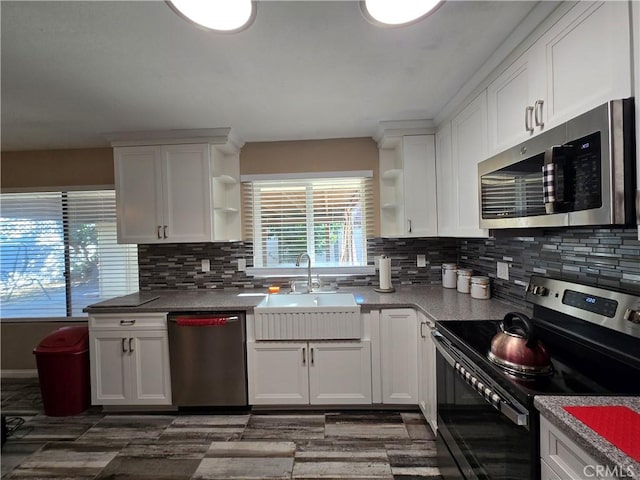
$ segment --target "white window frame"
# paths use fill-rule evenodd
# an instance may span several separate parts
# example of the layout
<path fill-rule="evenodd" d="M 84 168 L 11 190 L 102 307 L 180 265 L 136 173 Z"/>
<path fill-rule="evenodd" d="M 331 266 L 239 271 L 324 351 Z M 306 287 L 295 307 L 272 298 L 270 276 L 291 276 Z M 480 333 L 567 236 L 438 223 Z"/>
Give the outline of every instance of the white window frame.
<path fill-rule="evenodd" d="M 300 186 L 307 187 L 309 181 L 316 179 L 329 178 L 373 178 L 373 171 L 367 170 L 360 171 L 318 172 L 275 174 L 241 175 L 241 183 L 247 183 L 258 181 L 301 180 Z M 336 276 L 365 275 L 375 274 L 375 265 L 349 266 L 315 266 L 315 257 L 313 221 L 307 217 L 307 252 L 310 256 L 312 268 L 314 275 L 332 275 Z M 307 271 L 303 271 L 302 267 L 247 267 L 246 274 L 258 277 L 295 277 L 305 275 Z M 261 248 L 256 249 L 254 245 L 261 245 L 263 238 L 260 229 L 253 228 L 254 262 L 258 265 L 264 265 Z M 252 225 L 259 224 L 261 211 L 259 198 L 254 199 Z M 313 200 L 311 190 L 307 188 L 307 211 L 313 212 Z M 364 254 L 367 254 L 366 242 L 370 237 L 365 237 Z M 374 205 L 369 205 L 369 208 L 374 209 Z"/>

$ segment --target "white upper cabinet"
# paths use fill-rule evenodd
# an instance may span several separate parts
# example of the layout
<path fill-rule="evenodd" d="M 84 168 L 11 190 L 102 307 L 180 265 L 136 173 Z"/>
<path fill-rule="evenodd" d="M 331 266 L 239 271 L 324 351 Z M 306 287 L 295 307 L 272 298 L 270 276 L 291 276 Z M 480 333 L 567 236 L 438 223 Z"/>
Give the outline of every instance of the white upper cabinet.
<path fill-rule="evenodd" d="M 533 51 L 528 51 L 515 62 L 487 88 L 488 106 L 488 115 L 490 154 L 498 153 L 541 131 L 544 127 L 543 111 L 544 101 L 540 102 L 544 96 L 544 85 L 540 85 L 544 77 L 539 70 Z"/>
<path fill-rule="evenodd" d="M 436 180 L 434 135 L 427 134 L 423 135 L 408 135 L 384 138 L 380 143 L 380 191 L 381 213 L 381 235 L 387 237 L 424 237 L 437 235 Z"/>
<path fill-rule="evenodd" d="M 451 120 L 451 165 L 446 165 L 446 157 L 438 159 L 439 168 L 443 169 L 446 173 L 441 172 L 442 184 L 438 184 L 439 188 L 444 189 L 444 195 L 449 190 L 450 205 L 443 205 L 444 211 L 439 215 L 449 214 L 452 225 L 449 235 L 459 237 L 484 237 L 488 236 L 488 231 L 479 228 L 478 163 L 486 158 L 487 146 L 487 108 L 486 91 L 484 91 Z"/>
<path fill-rule="evenodd" d="M 454 177 L 453 172 L 452 139 L 451 122 L 445 122 L 435 135 L 436 149 L 436 168 L 437 190 L 437 208 L 438 230 L 439 236 L 456 236 L 456 231 L 455 210 L 457 207 L 456 193 L 453 188 Z"/>
<path fill-rule="evenodd" d="M 239 157 L 237 152 L 206 143 L 143 146 L 116 146 L 114 150 L 118 237 L 119 243 L 175 243 L 237 240 L 241 238 L 239 170 Z"/>
<path fill-rule="evenodd" d="M 488 86 L 489 154 L 498 153 L 528 138 L 589 110 L 611 99 L 631 96 L 631 65 L 629 7 L 628 2 L 577 2 L 578 3 L 544 33 L 535 43 Z"/>
<path fill-rule="evenodd" d="M 159 146 L 114 148 L 117 219 L 117 234 L 119 243 L 145 243 L 161 241 L 156 237 L 162 237 L 163 213 L 163 197 L 161 163 L 162 154 Z"/>

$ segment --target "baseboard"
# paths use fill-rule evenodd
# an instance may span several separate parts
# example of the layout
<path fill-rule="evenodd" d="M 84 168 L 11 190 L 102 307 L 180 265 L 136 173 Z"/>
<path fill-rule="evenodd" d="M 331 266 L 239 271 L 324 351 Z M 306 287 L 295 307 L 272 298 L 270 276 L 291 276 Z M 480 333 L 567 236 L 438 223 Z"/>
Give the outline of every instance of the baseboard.
<path fill-rule="evenodd" d="M 26 369 L 14 370 L 2 369 L 0 372 L 0 377 L 4 379 L 27 379 L 38 378 L 38 374 L 37 369 Z"/>

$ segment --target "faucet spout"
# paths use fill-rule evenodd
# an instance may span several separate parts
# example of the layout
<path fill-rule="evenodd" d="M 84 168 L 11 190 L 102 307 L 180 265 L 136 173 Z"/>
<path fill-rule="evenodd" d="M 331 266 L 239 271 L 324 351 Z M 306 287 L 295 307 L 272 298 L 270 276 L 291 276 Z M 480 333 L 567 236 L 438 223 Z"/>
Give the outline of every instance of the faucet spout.
<path fill-rule="evenodd" d="M 305 257 L 307 260 L 307 286 L 308 292 L 311 292 L 312 288 L 311 267 L 311 259 L 308 253 L 304 252 L 299 255 L 298 256 L 296 262 L 296 267 L 300 267 L 300 263 Z"/>

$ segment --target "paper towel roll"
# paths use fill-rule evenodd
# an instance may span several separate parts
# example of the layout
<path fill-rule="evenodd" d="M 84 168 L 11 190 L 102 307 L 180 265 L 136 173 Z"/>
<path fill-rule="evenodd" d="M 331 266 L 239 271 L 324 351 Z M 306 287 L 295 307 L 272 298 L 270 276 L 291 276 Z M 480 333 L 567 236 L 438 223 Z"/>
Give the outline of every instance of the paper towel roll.
<path fill-rule="evenodd" d="M 391 262 L 390 258 L 386 256 L 382 256 L 379 261 L 379 279 L 380 289 L 384 290 L 388 290 L 392 288 L 391 283 Z"/>

